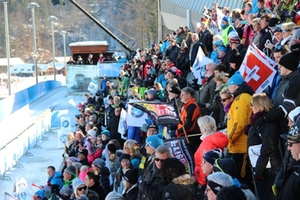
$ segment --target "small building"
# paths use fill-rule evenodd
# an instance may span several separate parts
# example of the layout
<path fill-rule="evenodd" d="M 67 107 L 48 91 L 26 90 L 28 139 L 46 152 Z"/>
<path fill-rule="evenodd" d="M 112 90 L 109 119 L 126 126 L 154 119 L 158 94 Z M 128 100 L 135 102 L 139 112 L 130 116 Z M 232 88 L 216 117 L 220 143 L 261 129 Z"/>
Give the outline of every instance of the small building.
<path fill-rule="evenodd" d="M 0 58 L 0 73 L 4 73 L 7 74 L 7 58 Z M 25 64 L 24 61 L 23 61 L 18 57 L 14 57 L 16 58 L 10 58 L 10 65 L 12 66 L 18 64 Z"/>

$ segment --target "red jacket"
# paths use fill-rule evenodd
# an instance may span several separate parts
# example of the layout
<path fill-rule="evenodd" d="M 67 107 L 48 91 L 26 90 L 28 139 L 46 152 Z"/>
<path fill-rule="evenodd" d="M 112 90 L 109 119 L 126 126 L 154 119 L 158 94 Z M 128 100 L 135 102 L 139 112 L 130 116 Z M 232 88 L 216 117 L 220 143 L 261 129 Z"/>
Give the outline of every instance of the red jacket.
<path fill-rule="evenodd" d="M 201 185 L 206 185 L 206 177 L 207 175 L 203 173 L 202 168 L 202 163 L 204 154 L 209 151 L 216 148 L 219 148 L 223 150 L 227 145 L 228 143 L 228 139 L 226 134 L 219 132 L 215 132 L 217 133 L 214 133 L 205 137 L 194 155 L 195 165 L 195 171 L 194 169 L 195 177 L 196 181 Z"/>

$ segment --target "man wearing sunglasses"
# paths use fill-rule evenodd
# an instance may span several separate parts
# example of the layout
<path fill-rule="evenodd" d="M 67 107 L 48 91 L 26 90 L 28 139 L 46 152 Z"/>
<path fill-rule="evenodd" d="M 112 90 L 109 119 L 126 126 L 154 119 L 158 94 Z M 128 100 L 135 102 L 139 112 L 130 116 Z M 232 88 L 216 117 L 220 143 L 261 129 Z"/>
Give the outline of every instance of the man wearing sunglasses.
<path fill-rule="evenodd" d="M 287 150 L 291 153 L 293 160 L 292 166 L 285 172 L 285 174 L 284 178 L 281 182 L 285 184 L 279 184 L 281 181 L 277 183 L 274 188 L 273 186 L 273 191 L 279 192 L 278 194 L 278 198 L 279 200 L 284 199 L 300 199 L 300 193 L 299 189 L 300 181 L 300 119 L 298 116 L 297 120 L 291 128 L 288 134 L 281 135 L 281 138 L 282 137 L 287 140 L 286 147 L 287 145 Z"/>
<path fill-rule="evenodd" d="M 141 200 L 160 200 L 162 196 L 164 189 L 163 179 L 161 170 L 162 164 L 162 162 L 166 159 L 170 157 L 170 151 L 168 147 L 164 145 L 159 145 L 159 146 L 155 148 L 155 156 L 151 163 L 148 166 L 144 173 L 140 183 L 139 184 L 139 190 L 138 199 Z M 146 142 L 148 146 L 145 148 L 153 148 L 154 142 L 148 141 L 148 143 L 146 139 Z M 156 137 L 156 135 L 155 135 L 148 137 Z"/>

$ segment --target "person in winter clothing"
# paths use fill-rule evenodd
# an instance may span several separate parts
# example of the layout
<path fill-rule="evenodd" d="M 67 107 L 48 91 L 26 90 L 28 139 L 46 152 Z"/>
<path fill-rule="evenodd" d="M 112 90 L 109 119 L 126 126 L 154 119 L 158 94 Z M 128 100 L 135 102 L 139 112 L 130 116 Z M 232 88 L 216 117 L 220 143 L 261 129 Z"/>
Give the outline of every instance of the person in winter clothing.
<path fill-rule="evenodd" d="M 189 50 L 186 43 L 184 42 L 182 42 L 176 58 L 176 67 L 181 70 L 182 74 L 183 77 L 186 78 L 190 70 L 189 52 Z"/>
<path fill-rule="evenodd" d="M 124 141 L 121 137 L 121 135 L 122 134 L 118 133 L 118 125 L 120 120 L 120 116 L 122 108 L 120 107 L 115 107 L 114 109 L 114 113 L 110 118 L 108 125 L 107 124 L 107 129 L 110 133 L 110 138 L 113 139 L 117 139 L 122 146 L 123 146 Z"/>
<path fill-rule="evenodd" d="M 72 180 L 78 176 L 76 173 L 76 169 L 75 167 L 71 165 L 64 170 L 63 175 L 63 185 L 59 192 L 60 194 L 61 195 L 66 198 L 70 198 L 72 193 L 73 193 Z"/>
<path fill-rule="evenodd" d="M 192 36 L 192 43 L 190 49 L 189 57 L 190 59 L 191 65 L 192 67 L 196 59 L 199 47 L 201 47 L 201 48 L 205 55 L 207 55 L 207 51 L 205 46 L 203 45 L 199 39 L 199 37 L 197 33 L 193 33 Z"/>
<path fill-rule="evenodd" d="M 287 150 L 290 151 L 293 161 L 292 165 L 285 173 L 284 179 L 280 181 L 281 183 L 277 182 L 273 189 L 273 191 L 279 192 L 278 193 L 278 200 L 289 199 L 300 199 L 300 192 L 299 188 L 300 182 L 300 131 L 300 120 L 298 116 L 297 120 L 292 126 L 288 134 L 281 135 L 281 138 L 282 137 L 287 140 Z"/>
<path fill-rule="evenodd" d="M 204 163 L 203 159 L 204 153 L 216 148 L 219 148 L 223 150 L 227 145 L 228 144 L 228 140 L 227 136 L 223 133 L 219 132 L 216 132 L 217 129 L 215 120 L 210 116 L 205 116 L 198 118 L 197 122 L 200 129 L 201 134 L 202 134 L 200 138 L 202 142 L 194 155 L 195 164 L 195 168 L 194 172 L 195 174 L 195 178 L 198 184 L 202 186 L 202 195 L 204 194 L 204 190 L 206 185 L 206 178 L 207 174 L 203 173 L 202 166 Z"/>
<path fill-rule="evenodd" d="M 195 93 L 193 89 L 189 87 L 186 87 L 181 90 L 181 94 L 180 96 L 181 100 L 184 104 L 184 105 L 181 111 L 180 116 L 181 123 L 179 123 L 176 132 L 176 137 L 180 137 L 185 135 L 185 133 L 188 135 L 192 134 L 196 134 L 200 133 L 199 127 L 197 125 L 197 120 L 201 115 L 200 109 L 195 100 L 194 95 Z M 190 142 L 194 145 L 196 149 L 200 144 L 200 140 L 198 136 L 194 137 L 190 137 Z"/>
<path fill-rule="evenodd" d="M 124 147 L 123 149 L 125 154 L 129 154 L 131 158 L 131 162 L 134 167 L 138 169 L 141 161 L 141 155 L 139 149 L 139 145 L 137 141 L 133 140 L 126 140 L 125 144 L 124 142 Z"/>
<path fill-rule="evenodd" d="M 136 200 L 138 195 L 138 183 L 139 173 L 137 168 L 135 168 L 127 171 L 124 176 L 124 185 L 125 187 L 123 193 L 124 200 Z"/>
<path fill-rule="evenodd" d="M 298 106 L 299 106 L 300 102 L 300 75 L 298 69 L 299 62 L 298 57 L 299 52 L 300 51 L 296 50 L 281 57 L 278 63 L 281 77 L 282 79 L 279 84 L 277 88 L 276 93 L 272 100 L 273 106 L 274 104 L 274 109 L 264 115 L 255 121 L 255 125 L 260 126 L 266 122 L 274 122 L 278 124 L 279 129 L 280 133 L 288 133 L 288 128 L 287 124 L 288 124 L 287 118 L 288 113 Z"/>
<path fill-rule="evenodd" d="M 250 124 L 247 125 L 244 132 L 248 135 L 248 154 L 253 170 L 253 175 L 255 179 L 259 199 L 276 199 L 272 191 L 272 186 L 279 168 L 282 162 L 281 159 L 279 147 L 279 131 L 276 123 L 267 122 L 260 127 L 254 126 L 256 119 L 268 112 L 272 109 L 272 104 L 269 98 L 264 94 L 254 94 L 251 102 L 252 114 L 250 120 Z M 258 155 L 254 152 L 259 152 Z"/>
<path fill-rule="evenodd" d="M 215 172 L 217 173 L 213 173 L 208 176 L 207 177 L 207 185 L 206 194 L 209 200 L 215 200 L 218 193 L 223 187 L 233 186 L 234 184 L 231 176 L 226 174 L 222 172 Z"/>
<path fill-rule="evenodd" d="M 214 172 L 213 170 L 216 159 L 217 160 L 223 157 L 223 153 L 222 149 L 218 148 L 216 148 L 206 152 L 203 156 L 202 168 L 203 174 L 207 175 L 206 176 Z"/>
<path fill-rule="evenodd" d="M 247 136 L 244 132 L 244 128 L 249 122 L 250 117 L 252 112 L 250 105 L 251 100 L 254 93 L 253 89 L 245 82 L 239 71 L 237 71 L 228 81 L 229 88 L 229 92 L 234 96 L 234 101 L 233 101 L 228 113 L 227 130 L 228 137 L 229 141 L 228 148 L 229 153 L 236 163 L 238 175 L 238 179 L 240 180 L 243 178 L 248 177 L 250 170 L 248 171 L 246 167 L 247 145 Z"/>
<path fill-rule="evenodd" d="M 101 136 L 98 136 L 96 139 L 96 143 L 95 143 L 91 154 L 88 154 L 88 161 L 91 165 L 94 161 L 94 160 L 102 156 L 103 147 L 102 142 Z"/>
<path fill-rule="evenodd" d="M 90 165 L 87 158 L 88 156 L 88 150 L 86 149 L 80 149 L 78 153 L 78 157 L 77 157 L 79 161 L 82 165 L 85 165 L 89 167 Z"/>
<path fill-rule="evenodd" d="M 131 162 L 130 163 L 131 158 L 129 154 L 122 154 L 120 158 L 120 167 L 117 171 L 116 178 L 114 183 L 113 190 L 114 191 L 119 194 L 121 195 L 123 193 L 124 189 L 124 176 L 127 171 L 134 168 Z"/>
<path fill-rule="evenodd" d="M 221 23 L 222 33 L 222 40 L 224 45 L 227 45 L 228 43 L 228 36 L 231 31 L 234 31 L 234 29 L 230 24 L 227 16 L 224 16 L 222 19 Z"/>
<path fill-rule="evenodd" d="M 90 196 L 92 196 L 97 199 L 99 199 L 99 197 L 97 193 L 91 190 L 88 190 L 88 187 L 85 182 L 78 178 L 74 178 L 72 182 L 72 186 L 74 190 L 74 192 L 71 197 L 70 199 L 75 200 L 88 200 Z"/>
<path fill-rule="evenodd" d="M 170 46 L 168 48 L 165 52 L 165 56 L 164 54 L 165 57 L 169 57 L 173 63 L 176 63 L 176 59 L 178 54 L 179 48 L 177 45 L 176 40 L 171 40 L 170 42 Z"/>
<path fill-rule="evenodd" d="M 63 184 L 62 174 L 61 172 L 57 172 L 55 171 L 55 167 L 52 166 L 48 166 L 47 168 L 48 180 L 46 185 L 44 186 L 40 186 L 38 187 L 39 189 L 35 194 L 45 193 L 45 191 L 50 189 L 51 191 L 51 188 L 54 189 L 58 191 L 62 188 Z"/>
<path fill-rule="evenodd" d="M 260 21 L 261 30 L 260 32 L 261 36 L 259 42 L 258 48 L 262 51 L 268 56 L 271 57 L 272 55 L 272 51 L 269 49 L 264 47 L 266 43 L 270 43 L 272 42 L 273 34 L 268 25 L 268 23 L 271 18 L 270 14 L 261 16 Z"/>
<path fill-rule="evenodd" d="M 164 145 L 161 145 L 155 149 L 155 156 L 154 160 L 150 163 L 145 171 L 141 180 L 138 186 L 139 187 L 139 191 L 138 198 L 136 199 L 143 200 L 160 200 L 162 196 L 164 189 L 164 184 L 162 175 L 161 170 L 162 164 L 164 160 L 170 157 L 170 151 L 168 147 Z M 151 145 L 155 145 L 156 143 L 151 141 Z M 150 137 L 154 137 L 154 134 L 153 136 Z"/>
<path fill-rule="evenodd" d="M 99 197 L 99 200 L 104 200 L 105 198 L 104 190 L 103 189 L 100 184 L 99 179 L 99 175 L 96 171 L 90 170 L 92 171 L 88 171 L 86 175 L 85 182 L 88 188 L 88 191 L 93 191 L 97 193 Z"/>
<path fill-rule="evenodd" d="M 206 48 L 208 53 L 208 57 L 210 56 L 213 50 L 212 44 L 213 40 L 213 34 L 211 30 L 207 27 L 207 23 L 203 22 L 200 23 L 200 28 L 201 30 L 199 34 L 199 40 Z"/>
<path fill-rule="evenodd" d="M 110 188 L 110 181 L 109 179 L 110 173 L 109 169 L 105 165 L 105 161 L 101 158 L 97 158 L 93 163 L 93 165 L 92 166 L 94 171 L 98 172 L 100 179 L 100 184 L 104 191 L 105 196 L 111 191 Z"/>
<path fill-rule="evenodd" d="M 179 160 L 176 158 L 167 158 L 163 163 L 161 168 L 163 179 L 164 180 L 166 185 L 161 198 L 163 200 L 171 199 L 174 200 L 183 200 L 181 199 L 190 200 L 194 200 L 194 185 L 193 185 L 195 181 L 194 178 L 189 175 L 186 171 L 185 165 Z"/>

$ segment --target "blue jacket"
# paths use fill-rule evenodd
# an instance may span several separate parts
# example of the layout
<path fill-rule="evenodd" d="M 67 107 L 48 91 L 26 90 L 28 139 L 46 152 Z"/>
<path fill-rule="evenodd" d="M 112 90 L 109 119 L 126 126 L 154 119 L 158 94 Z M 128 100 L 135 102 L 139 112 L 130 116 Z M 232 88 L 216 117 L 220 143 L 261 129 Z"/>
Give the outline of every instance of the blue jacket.
<path fill-rule="evenodd" d="M 48 182 L 52 185 L 58 185 L 59 187 L 59 189 L 61 189 L 63 185 L 63 181 L 62 174 L 61 172 L 55 172 L 55 173 L 52 178 L 51 176 L 48 180 Z"/>
<path fill-rule="evenodd" d="M 166 86 L 167 80 L 165 78 L 164 74 L 162 74 L 158 77 L 157 82 L 161 84 L 162 88 L 165 88 Z"/>
<path fill-rule="evenodd" d="M 109 81 L 107 79 L 103 79 L 100 84 L 100 91 L 103 92 L 105 91 L 107 81 Z"/>
<path fill-rule="evenodd" d="M 132 139 L 139 142 L 140 140 L 140 127 L 128 126 L 128 134 L 127 139 Z"/>

